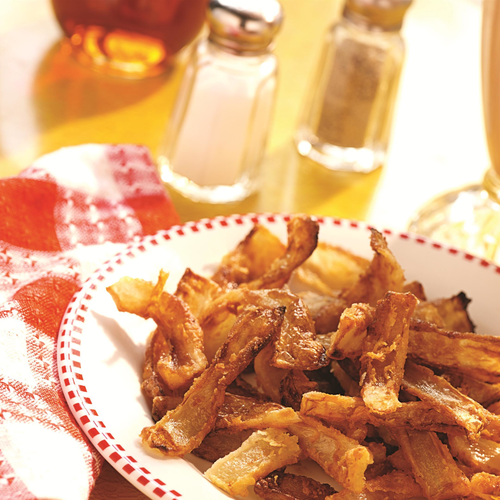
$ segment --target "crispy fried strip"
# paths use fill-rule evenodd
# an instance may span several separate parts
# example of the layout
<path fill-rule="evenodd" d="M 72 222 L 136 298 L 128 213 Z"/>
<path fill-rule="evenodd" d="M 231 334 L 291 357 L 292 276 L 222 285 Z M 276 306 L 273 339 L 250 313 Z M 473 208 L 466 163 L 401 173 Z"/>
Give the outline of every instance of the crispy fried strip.
<path fill-rule="evenodd" d="M 204 474 L 215 485 L 232 495 L 247 496 L 249 487 L 254 485 L 257 480 L 268 475 L 272 471 L 297 462 L 300 455 L 300 448 L 297 442 L 297 437 L 290 435 L 282 429 L 267 429 L 254 432 L 238 449 L 215 462 Z"/>
<path fill-rule="evenodd" d="M 218 269 L 212 277 L 212 280 L 223 287 L 230 288 L 236 287 L 240 284 L 257 278 L 263 274 L 271 265 L 275 260 L 282 256 L 285 251 L 285 247 L 278 237 L 276 236 L 264 226 L 256 224 L 252 229 L 233 251 L 224 256 Z"/>
<path fill-rule="evenodd" d="M 257 278 L 242 285 L 251 289 L 276 288 L 280 288 L 288 282 L 294 270 L 304 262 L 313 252 L 317 246 L 319 229 L 319 224 L 308 216 L 304 215 L 296 215 L 287 223 L 288 245 L 284 255 L 274 260 L 264 274 Z"/>
<path fill-rule="evenodd" d="M 266 345 L 281 326 L 284 310 L 279 308 L 274 311 L 251 308 L 239 317 L 227 340 L 219 350 L 212 364 L 198 377 L 185 395 L 182 403 L 173 410 L 169 412 L 154 426 L 144 428 L 141 433 L 143 443 L 153 448 L 158 448 L 165 454 L 171 456 L 180 456 L 188 453 L 198 446 L 214 425 L 219 408 L 223 404 L 226 388 L 246 367 L 260 350 Z"/>
<path fill-rule="evenodd" d="M 300 447 L 309 457 L 315 461 L 333 478 L 341 485 L 355 492 L 361 492 L 365 485 L 365 471 L 369 464 L 373 463 L 373 456 L 369 449 L 333 428 L 324 426 L 320 421 L 309 417 L 302 417 L 302 423 L 289 426 L 289 430 L 299 438 Z"/>
<path fill-rule="evenodd" d="M 472 322 L 467 312 L 467 307 L 471 300 L 466 296 L 464 292 L 460 292 L 460 293 L 450 298 L 437 299 L 432 301 L 432 304 L 435 305 L 444 323 L 443 328 L 450 331 L 467 332 L 474 332 L 475 326 Z"/>
<path fill-rule="evenodd" d="M 259 389 L 274 402 L 281 403 L 281 388 L 282 382 L 289 372 L 289 370 L 282 369 L 272 366 L 271 362 L 274 352 L 272 345 L 268 345 L 257 355 L 254 361 L 254 369 L 256 376 L 256 382 Z"/>
<path fill-rule="evenodd" d="M 195 377 L 203 371 L 208 364 L 203 349 L 203 333 L 198 322 L 184 302 L 175 296 L 163 291 L 168 274 L 161 272 L 158 282 L 153 291 L 147 309 L 147 313 L 156 323 L 160 332 L 171 347 L 157 362 L 156 366 L 157 370 L 165 384 L 172 390 L 187 388 Z"/>
<path fill-rule="evenodd" d="M 351 377 L 343 367 L 336 361 L 331 361 L 330 368 L 331 372 L 339 383 L 343 390 L 345 395 L 355 397 L 360 396 L 359 383 Z"/>
<path fill-rule="evenodd" d="M 181 403 L 183 399 L 182 395 L 177 396 L 167 395 L 161 395 L 154 397 L 152 403 L 152 409 L 151 411 L 153 420 L 156 422 L 160 420 L 167 412 L 174 409 Z"/>
<path fill-rule="evenodd" d="M 292 409 L 273 402 L 264 402 L 248 397 L 234 395 L 226 392 L 224 402 L 219 410 L 214 430 L 228 428 L 235 430 L 241 430 L 251 428 L 255 429 L 276 428 L 284 428 L 291 424 L 300 422 L 300 418 L 296 412 Z"/>
<path fill-rule="evenodd" d="M 361 358 L 361 394 L 365 403 L 371 411 L 382 414 L 392 412 L 401 405 L 398 398 L 401 382 L 403 378 L 404 365 L 406 360 L 410 320 L 418 300 L 410 293 L 400 293 L 388 292 L 383 300 L 379 301 L 376 309 L 375 318 L 368 328 Z"/>
<path fill-rule="evenodd" d="M 420 401 L 403 403 L 392 413 L 381 415 L 373 414 L 365 405 L 362 398 L 328 394 L 317 392 L 310 392 L 303 395 L 300 413 L 304 415 L 319 418 L 331 424 L 346 434 L 357 439 L 359 438 L 351 435 L 353 431 L 364 429 L 366 435 L 366 423 L 372 424 L 377 427 L 381 426 L 391 428 L 402 427 L 439 432 L 448 432 L 457 429 L 453 418 L 449 418 L 435 410 L 431 404 Z"/>
<path fill-rule="evenodd" d="M 448 434 L 448 440 L 451 453 L 466 465 L 478 472 L 484 471 L 493 474 L 500 474 L 500 444 L 485 438 L 480 438 L 472 442 L 463 434 Z"/>
<path fill-rule="evenodd" d="M 423 285 L 420 282 L 416 281 L 411 281 L 413 282 L 408 282 L 404 284 L 402 292 L 409 292 L 416 296 L 420 301 L 427 301 L 427 299 Z"/>
<path fill-rule="evenodd" d="M 348 305 L 345 300 L 339 297 L 322 295 L 312 292 L 302 292 L 298 294 L 309 309 L 315 325 L 316 331 L 319 334 L 328 334 L 337 329 L 341 315 Z"/>
<path fill-rule="evenodd" d="M 280 383 L 280 398 L 283 405 L 293 408 L 296 412 L 300 410 L 300 406 L 303 394 L 312 391 L 319 390 L 316 382 L 309 380 L 303 371 L 290 370 Z"/>
<path fill-rule="evenodd" d="M 363 441 L 367 434 L 367 424 L 370 413 L 368 409 L 364 404 L 361 398 L 355 398 L 346 396 L 326 394 L 321 392 L 310 392 L 303 395 L 300 410 L 300 415 L 305 416 L 314 417 L 322 420 L 333 426 L 349 437 L 358 441 Z"/>
<path fill-rule="evenodd" d="M 311 286 L 316 289 L 319 293 L 330 294 L 335 291 L 343 289 L 353 285 L 359 278 L 361 274 L 369 265 L 369 261 L 352 253 L 346 249 L 323 242 L 319 242 L 316 248 L 312 254 L 296 271 L 299 281 Z"/>
<path fill-rule="evenodd" d="M 332 359 L 342 359 L 346 357 L 359 357 L 362 352 L 363 344 L 367 334 L 367 329 L 374 319 L 375 313 L 375 309 L 367 304 L 354 304 L 350 307 L 345 309 L 340 318 L 338 328 L 331 336 L 330 346 L 327 351 L 327 356 Z"/>
<path fill-rule="evenodd" d="M 417 306 L 413 315 L 413 319 L 430 323 L 440 328 L 444 328 L 444 322 L 436 306 L 430 302 L 420 302 Z"/>
<path fill-rule="evenodd" d="M 309 477 L 291 474 L 280 471 L 274 471 L 274 472 L 256 482 L 254 489 L 255 493 L 265 500 L 324 500 L 328 495 L 332 495 L 335 491 L 329 484 L 323 484 Z"/>
<path fill-rule="evenodd" d="M 166 342 L 162 334 L 157 328 L 150 336 L 148 340 L 143 368 L 141 389 L 147 398 L 149 403 L 151 404 L 155 397 L 174 393 L 166 385 L 163 381 L 157 370 L 157 362 L 164 354 L 170 350 L 170 344 Z"/>
<path fill-rule="evenodd" d="M 375 492 L 379 491 L 383 492 L 392 493 L 406 499 L 422 496 L 422 489 L 418 483 L 416 483 L 413 476 L 402 471 L 397 470 L 367 481 L 366 486 L 366 490 L 370 492 Z"/>
<path fill-rule="evenodd" d="M 392 493 L 382 492 L 379 491 L 375 492 L 364 491 L 359 493 L 356 493 L 346 489 L 345 489 L 337 493 L 328 497 L 324 500 L 407 500 L 407 499 Z"/>
<path fill-rule="evenodd" d="M 442 376 L 448 380 L 453 386 L 457 388 L 463 393 L 487 408 L 494 403 L 500 400 L 500 383 L 492 384 L 480 381 L 465 375 L 452 372 L 447 372 L 445 371 Z"/>
<path fill-rule="evenodd" d="M 205 334 L 205 350 L 209 358 L 224 339 L 232 320 L 241 308 L 252 305 L 264 308 L 274 308 L 280 306 L 286 306 L 286 311 L 281 330 L 273 343 L 274 349 L 271 362 L 275 367 L 285 369 L 314 370 L 326 365 L 327 361 L 323 345 L 315 339 L 316 335 L 313 321 L 307 308 L 300 298 L 286 289 L 252 290 L 239 288 L 241 289 L 232 290 L 221 296 L 210 305 L 201 321 L 202 328 Z"/>
<path fill-rule="evenodd" d="M 412 320 L 410 330 L 408 352 L 412 359 L 420 363 L 443 369 L 450 369 L 485 382 L 496 383 L 500 382 L 500 337 L 470 333 L 453 332 L 440 329 L 428 323 Z"/>
<path fill-rule="evenodd" d="M 141 279 L 128 277 L 122 277 L 119 281 L 108 287 L 106 289 L 113 299 L 117 308 L 121 312 L 126 312 L 138 315 L 144 318 L 148 318 L 147 308 L 149 304 L 150 298 L 155 286 L 153 283 Z"/>
<path fill-rule="evenodd" d="M 214 462 L 239 448 L 245 440 L 249 438 L 254 431 L 253 429 L 247 429 L 240 431 L 236 431 L 229 429 L 220 429 L 222 430 L 212 431 L 205 437 L 200 445 L 192 451 L 193 454 L 210 462 Z"/>
<path fill-rule="evenodd" d="M 370 245 L 375 254 L 366 271 L 362 274 L 357 282 L 342 293 L 342 297 L 345 301 L 347 306 L 356 303 L 367 303 L 374 306 L 378 300 L 382 299 L 388 291 L 401 292 L 405 282 L 403 270 L 390 250 L 383 235 L 375 229 L 371 229 L 371 234 Z"/>
<path fill-rule="evenodd" d="M 465 395 L 449 383 L 445 378 L 435 375 L 430 369 L 408 361 L 406 364 L 403 382 L 403 387 L 407 392 L 416 396 L 422 400 L 431 403 L 438 411 L 452 419 L 460 426 L 464 428 L 471 439 L 474 439 L 479 432 L 492 421 L 492 415 L 478 403 Z"/>
<path fill-rule="evenodd" d="M 175 295 L 177 297 L 187 304 L 191 312 L 198 320 L 203 316 L 204 312 L 211 302 L 223 293 L 221 288 L 218 284 L 211 280 L 194 273 L 191 269 L 187 268 L 178 283 Z"/>
<path fill-rule="evenodd" d="M 471 483 L 472 493 L 477 495 L 482 498 L 489 499 L 500 498 L 500 477 L 496 475 L 490 474 L 485 472 L 481 472 L 473 475 L 470 481 Z"/>
<path fill-rule="evenodd" d="M 421 486 L 425 497 L 431 500 L 442 500 L 465 496 L 470 493 L 470 484 L 467 478 L 457 466 L 447 447 L 441 442 L 435 433 L 418 431 L 407 429 L 394 429 L 393 432 L 405 457 L 411 464 L 416 482 Z"/>

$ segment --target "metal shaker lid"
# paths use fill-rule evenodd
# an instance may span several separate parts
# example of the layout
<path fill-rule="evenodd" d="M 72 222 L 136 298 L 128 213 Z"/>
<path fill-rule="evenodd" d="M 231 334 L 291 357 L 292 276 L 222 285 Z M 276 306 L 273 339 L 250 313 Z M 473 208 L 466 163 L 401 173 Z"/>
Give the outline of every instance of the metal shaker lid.
<path fill-rule="evenodd" d="M 284 18 L 283 9 L 279 0 L 209 0 L 207 17 L 210 30 L 210 39 L 226 48 L 239 52 L 247 52 L 258 53 L 266 50 L 279 30 Z"/>
<path fill-rule="evenodd" d="M 394 31 L 399 30 L 402 26 L 404 15 L 411 4 L 413 0 L 346 0 L 344 11 L 344 16 L 359 24 L 364 24 L 372 28 L 379 28 L 383 30 Z"/>

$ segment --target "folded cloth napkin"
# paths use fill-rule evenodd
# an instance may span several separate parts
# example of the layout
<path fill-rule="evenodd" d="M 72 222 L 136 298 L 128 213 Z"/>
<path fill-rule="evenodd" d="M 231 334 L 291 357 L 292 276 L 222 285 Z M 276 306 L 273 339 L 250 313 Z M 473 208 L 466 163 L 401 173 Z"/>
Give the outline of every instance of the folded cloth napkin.
<path fill-rule="evenodd" d="M 92 144 L 62 149 L 42 157 L 18 176 L 0 180 L 0 499 L 5 500 L 52 499 L 57 500 L 80 500 L 88 497 L 102 464 L 102 459 L 89 443 L 71 416 L 60 387 L 55 359 L 55 347 L 60 322 L 68 302 L 91 272 L 101 263 L 121 249 L 124 243 L 178 223 L 178 216 L 160 181 L 147 149 L 131 145 L 117 146 Z"/>

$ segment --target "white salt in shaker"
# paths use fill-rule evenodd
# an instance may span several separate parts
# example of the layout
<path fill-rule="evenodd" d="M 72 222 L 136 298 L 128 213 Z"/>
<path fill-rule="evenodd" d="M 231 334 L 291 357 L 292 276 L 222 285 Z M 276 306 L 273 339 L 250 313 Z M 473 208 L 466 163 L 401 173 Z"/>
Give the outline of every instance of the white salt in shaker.
<path fill-rule="evenodd" d="M 160 174 L 164 182 L 185 196 L 195 201 L 211 203 L 225 203 L 244 199 L 257 188 L 259 168 L 263 158 L 272 112 L 277 83 L 277 60 L 271 51 L 272 42 L 282 23 L 283 11 L 278 0 L 210 0 L 208 9 L 209 36 L 195 46 L 188 64 L 158 158 Z"/>

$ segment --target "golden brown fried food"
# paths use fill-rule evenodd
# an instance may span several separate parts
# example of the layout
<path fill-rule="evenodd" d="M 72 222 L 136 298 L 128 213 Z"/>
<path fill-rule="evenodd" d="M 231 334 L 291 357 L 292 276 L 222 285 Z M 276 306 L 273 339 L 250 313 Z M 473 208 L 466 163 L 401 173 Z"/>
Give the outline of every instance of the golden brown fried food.
<path fill-rule="evenodd" d="M 365 303 L 375 306 L 378 300 L 382 299 L 388 291 L 397 292 L 402 292 L 405 282 L 403 269 L 387 246 L 387 242 L 382 234 L 373 228 L 371 234 L 370 244 L 375 254 L 366 271 L 362 274 L 357 282 L 342 293 L 342 297 L 345 301 L 347 306 L 356 303 Z"/>
<path fill-rule="evenodd" d="M 312 290 L 322 294 L 331 295 L 331 294 L 355 284 L 363 271 L 365 271 L 369 264 L 368 260 L 358 256 L 343 248 L 323 242 L 319 242 L 315 250 L 312 254 L 296 271 L 296 277 L 299 282 L 310 287 Z"/>
<path fill-rule="evenodd" d="M 281 388 L 283 379 L 286 377 L 290 370 L 287 370 L 274 367 L 271 363 L 274 352 L 272 345 L 268 345 L 257 355 L 254 361 L 254 370 L 256 377 L 256 383 L 258 388 L 268 397 L 273 401 L 277 403 L 281 403 Z"/>
<path fill-rule="evenodd" d="M 254 485 L 257 480 L 268 475 L 272 471 L 297 462 L 301 452 L 297 442 L 297 437 L 292 436 L 282 429 L 271 429 L 256 431 L 235 451 L 218 460 L 205 472 L 205 476 L 213 483 L 231 495 L 247 496 L 249 487 Z"/>
<path fill-rule="evenodd" d="M 289 426 L 289 430 L 299 438 L 300 446 L 307 456 L 318 463 L 323 469 L 328 474 L 342 486 L 356 492 L 363 491 L 365 484 L 365 471 L 369 464 L 373 463 L 373 456 L 369 449 L 343 434 L 339 430 L 323 425 L 319 420 L 308 417 L 302 417 L 302 423 Z"/>
<path fill-rule="evenodd" d="M 157 362 L 164 354 L 170 350 L 170 344 L 167 343 L 158 328 L 150 335 L 148 340 L 143 368 L 141 388 L 148 401 L 148 404 L 151 404 L 155 397 L 170 394 L 177 394 L 179 391 L 174 392 L 169 389 L 163 381 L 157 370 Z"/>
<path fill-rule="evenodd" d="M 431 304 L 435 305 L 444 323 L 443 328 L 450 331 L 467 332 L 474 332 L 475 328 L 467 312 L 467 307 L 470 302 L 470 300 L 463 291 L 450 298 L 433 300 Z"/>
<path fill-rule="evenodd" d="M 367 304 L 354 304 L 350 307 L 345 309 L 340 318 L 338 329 L 330 335 L 330 345 L 327 351 L 327 356 L 332 359 L 356 358 L 361 356 L 364 342 L 367 334 L 367 329 L 373 321 L 375 316 L 375 309 Z"/>
<path fill-rule="evenodd" d="M 460 426 L 464 428 L 472 440 L 492 421 L 492 415 L 478 403 L 465 395 L 449 383 L 445 378 L 435 375 L 430 369 L 408 361 L 405 367 L 405 371 L 403 381 L 403 386 L 406 391 L 424 401 L 431 403 L 435 409 L 452 419 Z"/>
<path fill-rule="evenodd" d="M 291 370 L 287 374 L 281 381 L 280 390 L 280 399 L 283 404 L 292 408 L 296 411 L 300 410 L 301 401 L 304 394 L 308 392 L 318 390 L 318 385 L 316 382 L 309 380 L 303 371 Z"/>
<path fill-rule="evenodd" d="M 470 481 L 471 483 L 471 488 L 473 493 L 481 498 L 484 498 L 488 500 L 493 500 L 500 497 L 500 477 L 495 475 L 483 472 L 481 472 L 473 475 Z"/>
<path fill-rule="evenodd" d="M 234 288 L 241 284 L 255 279 L 261 276 L 269 268 L 273 261 L 282 256 L 285 251 L 285 245 L 270 231 L 264 226 L 256 224 L 248 234 L 238 245 L 235 249 L 223 257 L 219 267 L 211 279 L 222 287 L 230 288 Z"/>
<path fill-rule="evenodd" d="M 453 418 L 440 413 L 431 404 L 421 401 L 403 403 L 394 412 L 386 414 L 373 414 L 365 404 L 361 398 L 315 392 L 310 392 L 303 395 L 300 414 L 318 418 L 329 423 L 351 437 L 361 441 L 367 434 L 366 423 L 378 427 L 396 428 L 401 427 L 422 430 L 431 430 L 437 432 L 449 432 L 457 428 Z"/>
<path fill-rule="evenodd" d="M 300 422 L 300 418 L 296 412 L 291 408 L 272 402 L 264 402 L 247 397 L 234 395 L 226 392 L 224 402 L 219 410 L 214 429 L 216 430 L 225 428 L 229 428 L 235 430 L 241 430 L 250 428 L 254 429 L 277 428 L 285 428 L 289 425 L 295 423 Z"/>
<path fill-rule="evenodd" d="M 485 382 L 494 383 L 500 382 L 500 337 L 470 333 L 454 332 L 441 329 L 434 325 L 416 320 L 411 321 L 408 350 L 409 356 L 416 362 L 445 370 L 451 370 Z"/>
<path fill-rule="evenodd" d="M 470 495 L 471 490 L 469 481 L 462 471 L 457 466 L 447 446 L 442 443 L 434 432 L 425 432 L 408 429 L 394 429 L 393 432 L 406 459 L 411 465 L 416 482 L 420 485 L 425 497 L 431 500 L 443 500 Z"/>
<path fill-rule="evenodd" d="M 396 495 L 403 499 L 409 499 L 415 497 L 421 497 L 423 494 L 422 489 L 418 483 L 414 479 L 413 475 L 397 470 L 386 474 L 370 480 L 366 484 L 366 491 L 374 493 L 377 492 L 384 492 Z"/>
<path fill-rule="evenodd" d="M 152 417 L 155 422 L 159 421 L 167 412 L 174 409 L 181 403 L 183 399 L 183 395 L 176 396 L 166 395 L 155 396 L 152 402 L 152 408 L 151 413 Z"/>
<path fill-rule="evenodd" d="M 191 384 L 192 380 L 202 372 L 208 364 L 203 349 L 203 333 L 198 322 L 184 302 L 175 296 L 164 291 L 164 285 L 167 277 L 166 273 L 160 272 L 160 278 L 151 295 L 147 311 L 148 316 L 152 318 L 158 326 L 158 330 L 164 338 L 165 344 L 170 346 L 170 349 L 165 348 L 161 356 L 156 363 L 156 368 L 163 381 L 171 390 L 186 389 Z"/>
<path fill-rule="evenodd" d="M 445 378 L 455 387 L 459 389 L 463 393 L 479 403 L 490 411 L 489 406 L 500 400 L 500 383 L 492 384 L 480 381 L 465 375 L 453 372 L 445 372 L 441 375 Z"/>
<path fill-rule="evenodd" d="M 287 307 L 282 327 L 278 335 L 273 341 L 273 354 L 271 362 L 275 367 L 285 369 L 314 370 L 326 365 L 327 361 L 324 346 L 316 340 L 316 335 L 313 321 L 307 308 L 300 298 L 286 289 L 252 290 L 239 288 L 228 292 L 214 300 L 201 320 L 201 325 L 204 332 L 205 350 L 209 359 L 224 340 L 228 330 L 241 309 L 250 305 L 266 308 Z"/>
<path fill-rule="evenodd" d="M 193 454 L 210 462 L 214 462 L 239 448 L 245 440 L 249 438 L 251 434 L 256 430 L 252 429 L 247 429 L 239 431 L 235 431 L 230 429 L 221 429 L 216 431 L 212 431 L 205 437 L 200 445 L 192 451 Z"/>
<path fill-rule="evenodd" d="M 413 319 L 426 322 L 434 325 L 440 328 L 444 328 L 444 321 L 439 313 L 438 309 L 435 305 L 430 302 L 420 302 L 415 309 L 413 316 Z"/>
<path fill-rule="evenodd" d="M 463 463 L 477 472 L 483 471 L 493 474 L 500 474 L 500 444 L 488 439 L 480 438 L 472 442 L 468 440 L 465 434 L 448 434 L 448 441 L 451 453 Z"/>
<path fill-rule="evenodd" d="M 251 281 L 245 282 L 242 286 L 252 289 L 282 288 L 289 281 L 293 271 L 305 261 L 313 252 L 317 246 L 319 229 L 319 224 L 308 216 L 304 215 L 295 215 L 287 224 L 288 241 L 285 253 L 280 257 L 274 260 L 264 273 L 257 278 Z"/>
<path fill-rule="evenodd" d="M 210 303 L 223 293 L 222 289 L 218 284 L 211 280 L 194 273 L 191 269 L 187 268 L 177 285 L 175 296 L 182 300 L 189 308 L 192 314 L 199 320 L 203 315 Z"/>
<path fill-rule="evenodd" d="M 407 292 L 411 293 L 416 296 L 419 300 L 423 302 L 427 301 L 427 299 L 423 284 L 418 281 L 411 281 L 413 282 L 408 282 L 404 284 L 402 292 L 406 293 Z"/>
<path fill-rule="evenodd" d="M 393 412 L 401 405 L 398 399 L 407 353 L 408 340 L 410 319 L 418 300 L 410 293 L 402 293 L 388 292 L 383 300 L 380 300 L 376 308 L 375 318 L 368 328 L 361 358 L 361 394 L 365 403 L 371 411 L 381 414 Z"/>
<path fill-rule="evenodd" d="M 313 292 L 302 292 L 298 294 L 303 300 L 309 309 L 314 322 L 317 334 L 329 334 L 337 329 L 342 313 L 348 305 L 344 299 L 340 297 L 332 296 L 320 295 Z"/>
<path fill-rule="evenodd" d="M 224 400 L 226 387 L 244 370 L 262 348 L 269 343 L 281 326 L 284 313 L 283 309 L 267 310 L 253 308 L 248 310 L 239 317 L 227 340 L 221 347 L 211 365 L 198 377 L 185 395 L 182 403 L 173 410 L 169 412 L 154 426 L 144 428 L 141 435 L 144 444 L 157 449 L 170 456 L 181 456 L 191 451 L 198 446 L 214 425 L 218 411 Z"/>
<path fill-rule="evenodd" d="M 291 474 L 280 471 L 274 471 L 273 473 L 257 481 L 254 488 L 256 494 L 265 500 L 324 500 L 328 495 L 332 495 L 335 491 L 333 487 L 328 484 L 321 483 L 309 477 Z"/>
<path fill-rule="evenodd" d="M 360 395 L 359 381 L 353 379 L 350 375 L 340 363 L 336 361 L 331 361 L 330 368 L 331 372 L 335 378 L 339 383 L 346 396 L 356 397 Z"/>
<path fill-rule="evenodd" d="M 119 281 L 108 287 L 106 289 L 113 299 L 117 308 L 121 312 L 126 312 L 138 315 L 144 318 L 148 318 L 147 310 L 150 300 L 151 295 L 154 289 L 155 285 L 152 283 L 141 279 L 128 277 L 122 277 Z"/>

